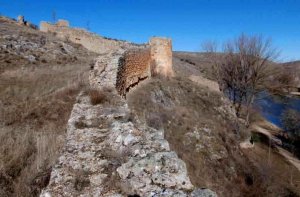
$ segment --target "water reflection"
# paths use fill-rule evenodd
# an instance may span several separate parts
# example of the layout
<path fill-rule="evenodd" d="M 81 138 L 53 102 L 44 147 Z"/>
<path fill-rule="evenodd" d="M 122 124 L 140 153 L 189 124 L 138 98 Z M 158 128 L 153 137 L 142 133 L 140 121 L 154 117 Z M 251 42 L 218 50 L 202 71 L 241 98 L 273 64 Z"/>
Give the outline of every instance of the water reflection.
<path fill-rule="evenodd" d="M 257 97 L 254 102 L 254 107 L 259 109 L 262 115 L 269 121 L 282 128 L 282 124 L 280 120 L 281 116 L 284 111 L 288 109 L 292 109 L 296 110 L 300 112 L 300 99 L 298 98 L 289 97 L 285 96 L 277 96 L 271 95 L 267 92 L 261 92 Z"/>

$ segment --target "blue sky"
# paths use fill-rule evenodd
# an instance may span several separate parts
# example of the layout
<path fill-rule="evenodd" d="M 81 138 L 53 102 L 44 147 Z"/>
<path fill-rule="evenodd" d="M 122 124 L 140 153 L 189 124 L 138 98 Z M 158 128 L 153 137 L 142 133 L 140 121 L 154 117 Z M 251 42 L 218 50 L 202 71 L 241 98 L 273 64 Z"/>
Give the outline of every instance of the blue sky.
<path fill-rule="evenodd" d="M 87 27 L 88 20 L 91 31 L 95 32 L 101 35 L 119 39 L 123 39 L 139 43 L 147 42 L 150 36 L 164 36 L 173 38 L 173 46 L 174 50 L 188 51 L 200 51 L 202 42 L 206 40 L 215 40 L 219 42 L 225 41 L 238 35 L 243 32 L 249 34 L 260 34 L 273 39 L 274 44 L 281 52 L 280 60 L 285 61 L 300 60 L 300 0 L 230 0 L 226 1 L 216 0 L 127 0 L 53 0 L 49 1 L 41 0 L 0 0 L 0 14 L 15 18 L 20 14 L 33 23 L 38 24 L 41 20 L 52 21 L 52 14 L 55 9 L 56 17 L 69 20 L 72 26 L 81 27 Z"/>

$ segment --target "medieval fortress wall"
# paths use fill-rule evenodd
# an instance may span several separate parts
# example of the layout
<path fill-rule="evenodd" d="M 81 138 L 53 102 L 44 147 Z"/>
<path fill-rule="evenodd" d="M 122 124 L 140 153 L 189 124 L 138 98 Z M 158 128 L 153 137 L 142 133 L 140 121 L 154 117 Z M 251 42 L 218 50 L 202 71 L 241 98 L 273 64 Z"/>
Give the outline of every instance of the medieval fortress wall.
<path fill-rule="evenodd" d="M 102 59 L 105 57 L 100 57 L 94 66 L 94 70 L 91 76 L 92 79 L 97 81 L 92 83 L 108 86 L 116 87 L 120 95 L 125 96 L 129 89 L 137 84 L 141 80 L 157 75 L 162 75 L 168 77 L 170 77 L 174 75 L 172 67 L 172 44 L 170 39 L 157 37 L 151 38 L 148 44 L 142 45 L 137 45 L 132 43 L 105 38 L 82 29 L 72 28 L 69 27 L 69 22 L 65 20 L 59 20 L 56 24 L 52 24 L 45 22 L 40 22 L 40 30 L 44 32 L 50 32 L 63 39 L 67 39 L 71 41 L 82 45 L 89 50 L 100 54 L 111 53 L 119 54 L 119 56 L 107 65 L 107 61 Z M 113 84 L 106 84 L 113 81 Z M 101 82 L 96 80 L 101 78 Z"/>
<path fill-rule="evenodd" d="M 83 29 L 75 28 L 70 28 L 69 26 L 69 22 L 65 20 L 60 20 L 55 24 L 51 24 L 47 22 L 42 21 L 40 24 L 40 31 L 45 32 L 50 32 L 63 39 L 67 39 L 75 43 L 81 44 L 83 46 L 89 50 L 100 54 L 110 52 L 116 50 L 120 48 L 127 48 L 134 44 L 128 42 L 116 40 L 108 39 L 92 33 L 87 31 Z"/>
<path fill-rule="evenodd" d="M 150 67 L 151 58 L 150 57 L 150 50 L 148 49 L 142 49 L 138 50 L 134 49 L 135 50 L 129 50 L 125 52 L 123 56 L 119 59 L 119 67 L 117 75 L 116 88 L 118 91 L 120 95 L 125 96 L 129 89 L 134 86 L 134 85 L 139 83 L 139 81 L 143 80 L 151 76 Z"/>
<path fill-rule="evenodd" d="M 98 88 L 114 88 L 107 93 L 110 100 L 105 104 L 92 105 L 89 96 L 83 93 L 78 96 L 77 101 L 73 108 L 67 127 L 67 135 L 65 144 L 57 163 L 52 169 L 49 185 L 41 192 L 41 197 L 68 196 L 112 196 L 116 197 L 127 196 L 169 196 L 200 197 L 209 196 L 216 197 L 215 193 L 207 189 L 195 188 L 190 181 L 185 163 L 170 148 L 168 143 L 164 138 L 164 133 L 163 129 L 158 130 L 147 125 L 138 120 L 129 119 L 132 113 L 124 98 L 129 89 L 139 83 L 139 81 L 155 75 L 161 75 L 167 77 L 173 76 L 172 63 L 172 51 L 171 40 L 162 38 L 153 37 L 145 48 L 130 44 L 125 46 L 115 41 L 107 40 L 79 29 L 72 30 L 64 20 L 54 26 L 42 22 L 41 31 L 54 32 L 61 37 L 70 36 L 69 40 L 79 43 L 95 52 L 100 52 L 94 67 L 90 72 L 89 81 L 91 86 Z"/>
<path fill-rule="evenodd" d="M 145 49 L 132 49 L 125 52 L 123 56 L 119 60 L 119 67 L 117 75 L 116 87 L 120 95 L 125 96 L 128 91 L 142 80 L 149 78 L 156 75 L 161 75 L 165 77 L 172 77 L 174 74 L 172 67 L 172 47 L 171 40 L 166 38 L 154 37 L 150 39 L 148 47 Z"/>
<path fill-rule="evenodd" d="M 157 38 L 153 38 L 150 40 L 151 52 L 152 68 L 152 75 L 161 75 L 166 77 L 170 77 L 174 76 L 174 73 L 172 67 L 172 44 L 171 39 L 163 38 L 155 37 Z"/>

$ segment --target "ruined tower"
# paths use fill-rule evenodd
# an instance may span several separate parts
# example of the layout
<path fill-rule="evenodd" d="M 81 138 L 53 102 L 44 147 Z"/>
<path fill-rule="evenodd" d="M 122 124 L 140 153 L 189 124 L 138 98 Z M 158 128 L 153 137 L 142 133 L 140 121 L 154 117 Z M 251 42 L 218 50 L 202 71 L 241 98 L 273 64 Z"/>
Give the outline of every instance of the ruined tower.
<path fill-rule="evenodd" d="M 171 39 L 158 37 L 154 37 L 150 39 L 150 40 L 151 60 L 151 69 L 152 75 L 161 75 L 166 77 L 170 77 L 174 76 L 174 72 L 172 66 L 172 44 Z"/>
<path fill-rule="evenodd" d="M 57 26 L 62 27 L 69 27 L 69 21 L 61 19 L 60 18 L 56 24 Z"/>

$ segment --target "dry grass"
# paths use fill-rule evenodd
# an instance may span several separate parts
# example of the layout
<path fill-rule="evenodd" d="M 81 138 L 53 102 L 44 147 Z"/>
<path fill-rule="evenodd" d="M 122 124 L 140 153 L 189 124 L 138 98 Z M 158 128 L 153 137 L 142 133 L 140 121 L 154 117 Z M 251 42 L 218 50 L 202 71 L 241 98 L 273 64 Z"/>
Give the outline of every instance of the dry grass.
<path fill-rule="evenodd" d="M 157 79 L 152 79 L 146 84 L 139 87 L 128 95 L 128 100 L 130 108 L 136 112 L 140 119 L 152 127 L 164 129 L 166 138 L 170 144 L 171 148 L 176 151 L 180 158 L 186 162 L 190 178 L 193 184 L 199 187 L 206 187 L 216 191 L 221 196 L 276 196 L 276 191 L 282 194 L 289 191 L 298 193 L 296 187 L 290 187 L 288 182 L 279 183 L 279 179 L 274 179 L 275 175 L 271 177 L 271 181 L 267 183 L 264 179 L 263 171 L 261 166 L 253 165 L 253 157 L 243 156 L 239 147 L 239 143 L 242 139 L 243 134 L 239 134 L 235 129 L 235 123 L 226 112 L 221 111 L 222 103 L 220 94 L 215 93 L 184 78 L 179 77 L 171 80 Z M 199 133 L 199 137 L 188 138 L 195 131 Z M 215 160 L 215 155 L 222 155 Z M 273 192 L 268 191 L 272 188 Z M 224 155 L 220 154 L 225 151 Z M 269 184 L 273 184 L 271 188 Z"/>
<path fill-rule="evenodd" d="M 75 63 L 64 62 L 64 65 L 45 63 L 42 65 L 29 65 L 25 67 L 18 66 L 10 68 L 10 64 L 2 65 L 4 69 L 0 76 L 0 172 L 0 196 L 38 196 L 41 188 L 45 187 L 48 183 L 52 165 L 56 162 L 65 139 L 66 124 L 79 92 L 85 88 L 86 82 L 82 79 L 88 79 L 87 73 L 91 59 L 96 56 L 88 56 Z"/>
<path fill-rule="evenodd" d="M 1 172 L 9 181 L 8 187 L 11 192 L 8 196 L 31 196 L 38 195 L 41 188 L 46 186 L 47 182 L 47 178 L 50 174 L 49 170 L 56 160 L 63 145 L 64 141 L 65 127 L 76 97 L 80 90 L 79 86 L 72 86 L 60 90 L 51 95 L 32 100 L 29 99 L 26 103 L 14 103 L 7 107 L 3 111 L 3 116 L 1 118 L 2 125 L 0 135 L 0 158 L 2 158 L 0 162 Z M 46 181 L 43 182 L 36 180 L 41 178 Z"/>
<path fill-rule="evenodd" d="M 87 95 L 89 95 L 91 103 L 93 104 L 91 105 L 96 105 L 105 103 L 107 100 L 108 102 L 108 100 L 107 96 L 103 90 L 95 89 L 88 89 L 86 92 Z"/>
<path fill-rule="evenodd" d="M 282 157 L 277 151 L 266 144 L 262 143 L 257 143 L 253 149 L 245 150 L 243 151 L 251 161 L 257 168 L 262 176 L 262 180 L 265 185 L 266 189 L 266 196 L 299 196 L 300 190 L 300 175 L 299 171 Z"/>

